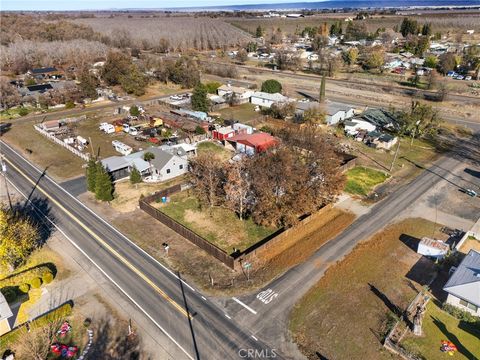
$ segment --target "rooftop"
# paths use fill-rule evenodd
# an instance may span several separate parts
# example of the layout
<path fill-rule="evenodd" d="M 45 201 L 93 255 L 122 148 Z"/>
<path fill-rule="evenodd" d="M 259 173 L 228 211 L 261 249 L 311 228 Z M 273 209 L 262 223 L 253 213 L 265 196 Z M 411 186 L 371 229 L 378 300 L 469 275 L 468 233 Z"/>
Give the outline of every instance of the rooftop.
<path fill-rule="evenodd" d="M 463 299 L 477 306 L 480 306 L 480 253 L 472 249 L 465 257 L 455 271 L 443 288 L 445 291 L 455 296 Z"/>
<path fill-rule="evenodd" d="M 277 93 L 272 93 L 274 94 L 263 92 L 254 92 L 252 96 L 253 97 L 261 98 L 263 99 L 272 101 L 277 102 L 284 102 L 288 100 L 288 97 L 281 95 L 283 94 Z"/>
<path fill-rule="evenodd" d="M 260 150 L 265 150 L 269 147 L 275 145 L 278 141 L 277 139 L 269 134 L 261 132 L 250 134 L 238 134 L 226 140 L 232 142 L 236 142 L 250 146 Z"/>
<path fill-rule="evenodd" d="M 59 71 L 54 67 L 47 67 L 45 68 L 39 68 L 31 69 L 31 73 L 36 74 L 41 74 L 53 72 Z"/>
<path fill-rule="evenodd" d="M 0 321 L 10 318 L 13 314 L 8 303 L 5 298 L 3 294 L 0 291 Z"/>
<path fill-rule="evenodd" d="M 243 87 L 228 85 L 223 85 L 219 87 L 218 90 L 225 91 L 230 91 L 236 93 L 243 94 L 248 91 L 252 91 Z"/>

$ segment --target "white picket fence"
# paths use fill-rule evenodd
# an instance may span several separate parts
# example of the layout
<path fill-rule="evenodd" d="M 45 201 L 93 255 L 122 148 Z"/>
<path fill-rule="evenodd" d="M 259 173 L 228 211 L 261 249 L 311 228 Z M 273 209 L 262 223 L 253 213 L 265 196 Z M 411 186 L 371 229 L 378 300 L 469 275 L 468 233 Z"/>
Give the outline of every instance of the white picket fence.
<path fill-rule="evenodd" d="M 49 139 L 65 148 L 85 161 L 89 161 L 90 157 L 90 153 L 82 153 L 82 152 L 61 140 L 56 137 L 55 135 L 48 132 L 36 125 L 34 125 L 35 130 L 36 130 L 40 133 L 45 136 Z"/>

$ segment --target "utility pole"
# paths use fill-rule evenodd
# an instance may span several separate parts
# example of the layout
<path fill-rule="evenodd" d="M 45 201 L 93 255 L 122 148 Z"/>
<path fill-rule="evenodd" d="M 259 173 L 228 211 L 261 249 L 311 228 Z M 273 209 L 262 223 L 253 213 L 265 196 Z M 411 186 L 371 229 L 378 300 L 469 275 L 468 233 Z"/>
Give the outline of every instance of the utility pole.
<path fill-rule="evenodd" d="M 415 123 L 415 127 L 413 131 L 411 140 L 410 147 L 412 147 L 415 135 L 417 131 L 418 127 L 419 123 L 420 125 L 420 120 L 419 120 Z"/>
<path fill-rule="evenodd" d="M 394 157 L 391 164 L 389 171 L 391 173 L 393 169 L 395 162 L 397 158 L 400 146 L 400 137 L 398 143 L 394 156 Z"/>
<path fill-rule="evenodd" d="M 322 76 L 320 88 L 319 98 L 319 102 L 322 103 L 325 101 L 325 89 L 326 83 L 325 85 L 326 79 L 325 74 L 322 75 Z"/>

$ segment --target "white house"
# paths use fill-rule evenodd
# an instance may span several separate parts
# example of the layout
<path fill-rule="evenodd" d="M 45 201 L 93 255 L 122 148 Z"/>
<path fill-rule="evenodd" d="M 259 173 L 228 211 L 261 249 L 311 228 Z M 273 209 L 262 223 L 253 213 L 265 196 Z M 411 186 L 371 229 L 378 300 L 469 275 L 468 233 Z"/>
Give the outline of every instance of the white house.
<path fill-rule="evenodd" d="M 364 120 L 356 119 L 352 119 L 354 120 L 346 120 L 344 123 L 345 128 L 345 132 L 349 135 L 353 136 L 357 134 L 358 131 L 363 130 L 367 132 L 375 131 L 376 127 L 374 124 L 373 124 Z"/>
<path fill-rule="evenodd" d="M 238 101 L 241 102 L 248 102 L 248 101 L 254 92 L 253 90 L 247 89 L 242 87 L 232 86 L 228 84 L 227 85 L 223 85 L 218 88 L 217 90 L 217 94 L 222 97 L 229 96 L 232 94 L 234 94 Z"/>
<path fill-rule="evenodd" d="M 174 151 L 167 151 L 163 150 L 158 147 L 151 147 L 144 150 L 122 157 L 114 156 L 101 160 L 102 164 L 106 169 L 115 181 L 129 177 L 130 173 L 134 167 L 144 176 L 150 175 L 154 181 L 165 181 L 181 175 L 188 171 L 188 156 L 187 152 L 183 152 L 184 148 L 175 148 Z M 147 152 L 153 153 L 154 157 L 150 162 L 144 161 L 144 154 Z"/>
<path fill-rule="evenodd" d="M 254 92 L 251 97 L 250 100 L 252 104 L 262 106 L 260 107 L 265 107 L 269 108 L 275 103 L 284 103 L 289 101 L 289 98 L 279 93 L 269 94 L 271 93 L 261 92 Z"/>
<path fill-rule="evenodd" d="M 327 112 L 326 117 L 326 121 L 328 125 L 334 125 L 340 122 L 350 118 L 354 116 L 354 108 L 351 106 L 346 104 L 331 102 L 327 102 L 326 106 Z"/>
<path fill-rule="evenodd" d="M 445 303 L 455 306 L 476 316 L 480 316 L 480 253 L 472 249 L 465 257 L 460 264 L 455 270 L 443 289 L 449 294 Z"/>

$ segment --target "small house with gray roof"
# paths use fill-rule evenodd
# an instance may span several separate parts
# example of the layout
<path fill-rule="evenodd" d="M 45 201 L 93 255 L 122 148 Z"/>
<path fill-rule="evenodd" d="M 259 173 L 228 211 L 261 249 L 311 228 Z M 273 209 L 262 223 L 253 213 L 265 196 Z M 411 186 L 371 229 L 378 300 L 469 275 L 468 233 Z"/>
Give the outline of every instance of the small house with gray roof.
<path fill-rule="evenodd" d="M 443 288 L 448 294 L 446 303 L 455 306 L 476 316 L 480 316 L 480 253 L 472 249 L 465 257 L 460 264 L 454 271 L 450 278 Z"/>
<path fill-rule="evenodd" d="M 2 293 L 0 291 L 0 336 L 10 331 L 12 326 L 14 322 L 13 314 L 11 309 L 7 301 Z"/>
<path fill-rule="evenodd" d="M 124 156 L 114 156 L 101 160 L 102 164 L 115 181 L 121 180 L 129 177 L 134 167 L 141 173 L 142 177 L 151 176 L 153 180 L 160 181 L 165 181 L 184 174 L 188 171 L 188 163 L 187 154 L 180 156 L 178 152 L 161 150 L 159 147 L 150 147 L 150 148 Z M 150 162 L 144 161 L 144 154 L 147 152 L 153 153 L 154 157 Z"/>

